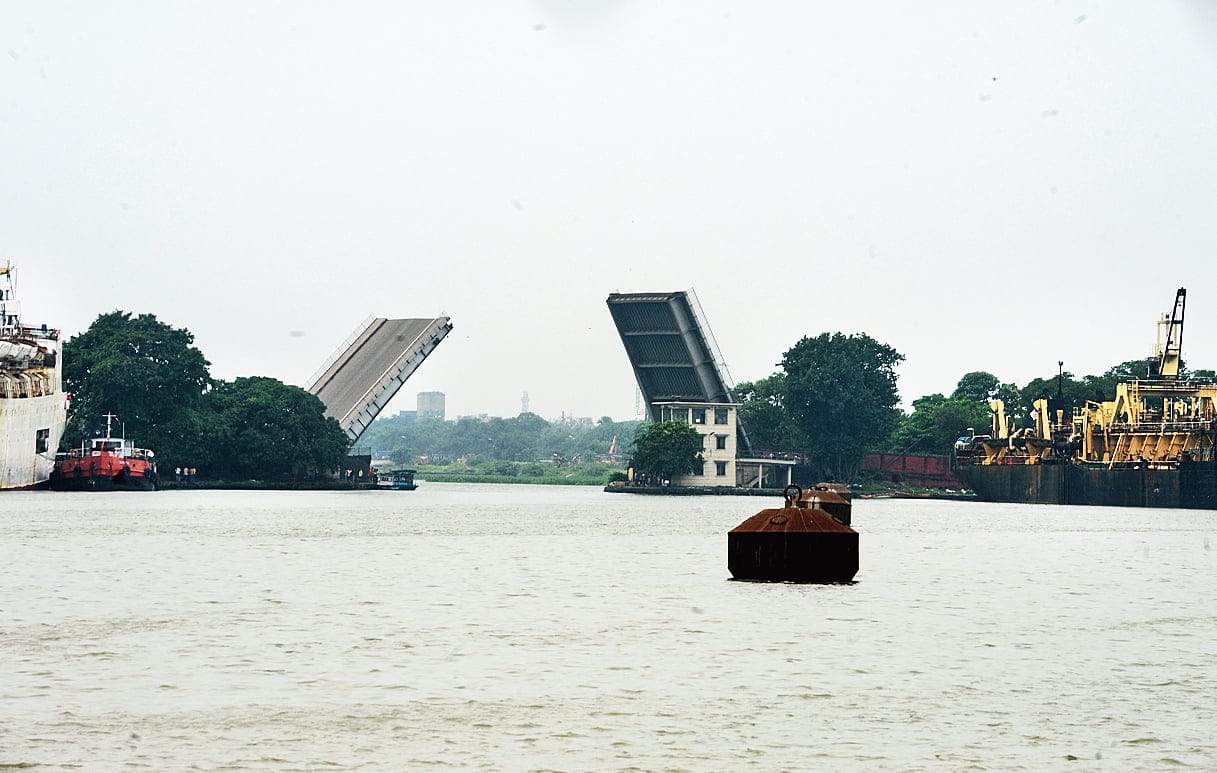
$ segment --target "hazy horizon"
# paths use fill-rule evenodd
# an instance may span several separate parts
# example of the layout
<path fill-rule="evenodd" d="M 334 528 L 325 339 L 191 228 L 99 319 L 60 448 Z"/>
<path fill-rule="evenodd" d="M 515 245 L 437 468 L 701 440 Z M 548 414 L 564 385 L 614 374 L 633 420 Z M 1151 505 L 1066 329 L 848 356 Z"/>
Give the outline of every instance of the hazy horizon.
<path fill-rule="evenodd" d="M 0 258 L 14 261 L 25 316 L 76 335 L 107 310 L 146 313 L 193 332 L 217 379 L 260 374 L 301 386 L 365 317 L 451 317 L 454 328 L 384 413 L 413 409 L 417 392 L 444 391 L 449 415 L 518 415 L 523 391 L 537 415 L 634 418 L 635 380 L 604 301 L 610 292 L 696 290 L 734 382 L 764 378 L 801 336 L 865 332 L 907 357 L 898 369 L 902 402 L 953 389 L 961 374 L 982 369 L 1018 385 L 1065 370 L 1084 376 L 1151 353 L 1157 317 L 1171 308 L 1177 287 L 1189 288 L 1183 357 L 1192 368 L 1217 368 L 1217 151 L 1217 7 L 1199 0 L 1157 3 L 1060 1 L 1026 7 L 956 0 L 926 8 L 891 2 L 656 5 L 627 1 L 416 5 L 388 3 L 48 4 L 19 0 L 0 7 L 0 149 Z"/>

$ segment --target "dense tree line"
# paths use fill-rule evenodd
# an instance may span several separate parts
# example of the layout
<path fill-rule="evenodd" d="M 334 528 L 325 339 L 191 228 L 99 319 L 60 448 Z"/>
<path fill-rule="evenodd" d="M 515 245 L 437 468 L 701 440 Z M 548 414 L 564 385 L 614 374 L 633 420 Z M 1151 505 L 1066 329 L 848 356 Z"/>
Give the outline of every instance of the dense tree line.
<path fill-rule="evenodd" d="M 735 397 L 742 402 L 740 414 L 755 450 L 788 450 L 803 453 L 812 465 L 814 477 L 839 476 L 846 481 L 855 478 L 865 452 L 947 454 L 954 440 L 971 427 L 982 434 L 991 428 L 991 401 L 1001 399 L 1014 426 L 1029 426 L 1033 401 L 1048 399 L 1050 411 L 1062 410 L 1067 417 L 1088 401 L 1100 402 L 1113 399 L 1117 383 L 1148 377 L 1149 364 L 1142 358 L 1115 364 L 1101 375 L 1077 377 L 1066 371 L 1035 379 L 1020 387 L 983 370 L 963 373 L 950 397 L 937 393 L 915 399 L 911 414 L 898 408 L 895 368 L 904 356 L 863 334 L 847 336 L 837 333 L 799 340 L 784 356 L 779 371 L 756 381 L 739 383 Z M 1211 369 L 1190 371 L 1183 364 L 1179 377 L 1214 380 L 1217 376 Z"/>
<path fill-rule="evenodd" d="M 216 478 L 301 479 L 338 470 L 347 449 L 347 438 L 314 395 L 274 379 L 255 377 L 226 382 L 211 379 L 208 362 L 187 330 L 172 328 L 153 317 L 117 311 L 99 316 L 88 330 L 65 342 L 64 380 L 74 402 L 64 447 L 72 447 L 104 429 L 106 413 L 117 415 L 126 435 L 157 452 L 162 470 L 185 464 Z M 963 373 L 950 396 L 937 393 L 915 399 L 910 414 L 899 409 L 896 368 L 905 357 L 865 334 L 826 333 L 800 339 L 783 356 L 777 373 L 736 386 L 739 413 L 755 451 L 795 451 L 807 458 L 814 478 L 855 479 L 865 452 L 948 453 L 954 439 L 971 427 L 982 433 L 990 428 L 990 401 L 1001 398 L 1014 425 L 1028 426 L 1031 404 L 1042 397 L 1067 415 L 1087 401 L 1112 400 L 1117 383 L 1148 376 L 1145 359 L 1124 361 L 1096 377 L 1057 372 L 1019 386 L 982 370 Z M 422 461 L 442 464 L 462 459 L 565 464 L 605 459 L 614 448 L 619 459 L 641 454 L 673 473 L 687 455 L 678 445 L 686 439 L 660 426 L 610 419 L 549 421 L 529 412 L 512 418 L 417 420 L 403 416 L 376 420 L 360 442 L 374 454 L 407 465 Z M 1189 371 L 1182 365 L 1181 378 L 1216 378 L 1212 370 Z"/>
<path fill-rule="evenodd" d="M 213 479 L 295 480 L 326 475 L 340 469 L 349 441 L 335 419 L 325 417 L 322 403 L 306 390 L 266 377 L 239 378 L 231 383 L 211 378 L 208 363 L 188 330 L 170 327 L 152 315 L 116 311 L 100 315 L 87 330 L 64 342 L 64 388 L 72 395 L 71 414 L 61 447 L 70 449 L 105 431 L 107 414 L 114 416 L 113 432 L 133 439 L 137 446 L 154 450 L 162 477 L 177 466 L 198 468 L 200 476 Z"/>
<path fill-rule="evenodd" d="M 883 450 L 899 453 L 947 454 L 953 439 L 970 429 L 982 434 L 990 431 L 992 422 L 991 401 L 1000 399 L 1014 427 L 1032 426 L 1031 407 L 1036 400 L 1046 399 L 1051 412 L 1061 410 L 1064 416 L 1070 416 L 1087 402 L 1100 402 L 1113 400 L 1117 384 L 1149 377 L 1148 364 L 1143 358 L 1114 365 L 1101 375 L 1078 377 L 1067 371 L 1031 380 L 1021 388 L 1013 383 L 1003 383 L 990 372 L 976 371 L 963 374 L 951 396 L 935 394 L 920 398 L 913 403 L 914 411 L 903 418 L 897 430 Z M 1214 380 L 1217 376 L 1212 370 L 1189 370 L 1182 365 L 1180 379 Z"/>
<path fill-rule="evenodd" d="M 531 412 L 508 418 L 491 417 L 485 419 L 466 417 L 451 421 L 400 416 L 377 419 L 358 443 L 377 457 L 390 459 L 406 466 L 420 461 L 442 464 L 460 459 L 495 460 L 514 462 L 555 462 L 561 464 L 595 461 L 608 455 L 615 437 L 618 454 L 624 455 L 634 436 L 638 421 L 616 422 L 606 415 L 597 421 L 581 420 L 547 421 Z"/>

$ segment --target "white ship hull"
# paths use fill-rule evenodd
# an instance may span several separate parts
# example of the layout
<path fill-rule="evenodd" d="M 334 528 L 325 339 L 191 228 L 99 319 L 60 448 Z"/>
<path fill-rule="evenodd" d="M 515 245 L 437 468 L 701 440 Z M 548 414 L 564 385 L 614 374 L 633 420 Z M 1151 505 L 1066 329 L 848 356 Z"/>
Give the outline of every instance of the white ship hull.
<path fill-rule="evenodd" d="M 59 330 L 43 325 L 26 325 L 22 323 L 19 303 L 14 296 L 11 264 L 4 260 L 0 265 L 0 490 L 30 488 L 47 484 L 53 470 L 58 447 L 66 426 L 68 399 L 62 388 L 62 342 Z"/>
<path fill-rule="evenodd" d="M 44 484 L 49 478 L 54 465 L 54 459 L 66 422 L 67 396 L 60 390 L 51 395 L 36 397 L 12 398 L 0 397 L 0 489 L 30 488 Z"/>

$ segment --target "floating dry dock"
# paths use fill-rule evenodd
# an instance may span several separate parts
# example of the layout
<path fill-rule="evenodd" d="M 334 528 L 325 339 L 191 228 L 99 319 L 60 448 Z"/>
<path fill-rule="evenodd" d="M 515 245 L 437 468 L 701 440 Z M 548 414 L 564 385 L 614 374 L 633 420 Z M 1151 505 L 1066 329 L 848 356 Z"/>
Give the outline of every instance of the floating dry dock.
<path fill-rule="evenodd" d="M 851 581 L 859 567 L 859 534 L 850 527 L 850 501 L 838 491 L 822 484 L 805 492 L 797 486 L 789 486 L 784 490 L 785 504 L 781 509 L 764 509 L 728 532 L 728 564 L 734 579 L 749 580 L 826 583 Z"/>

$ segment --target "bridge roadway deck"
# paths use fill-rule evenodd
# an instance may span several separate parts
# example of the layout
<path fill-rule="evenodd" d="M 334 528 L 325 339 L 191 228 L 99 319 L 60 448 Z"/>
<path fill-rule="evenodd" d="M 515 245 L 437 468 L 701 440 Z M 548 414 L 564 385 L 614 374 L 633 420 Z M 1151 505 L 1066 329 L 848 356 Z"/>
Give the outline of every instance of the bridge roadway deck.
<path fill-rule="evenodd" d="M 395 391 L 402 384 L 392 383 L 403 366 L 403 361 L 414 352 L 423 358 L 429 350 L 422 351 L 428 337 L 447 323 L 447 318 L 374 319 L 334 361 L 308 390 L 322 399 L 326 407 L 326 415 L 336 418 L 344 430 L 348 430 L 360 412 L 369 408 L 379 397 L 383 405 L 392 395 L 379 394 L 388 389 Z"/>

